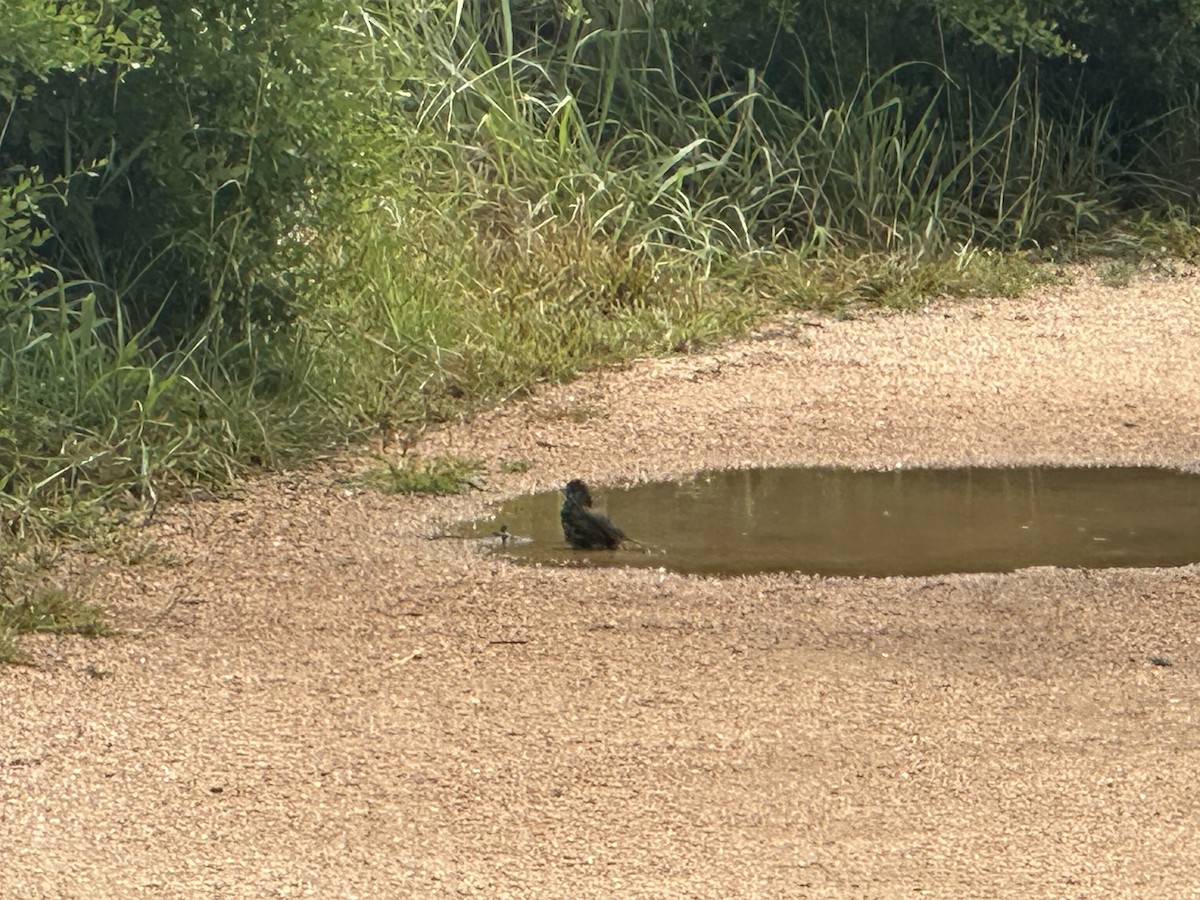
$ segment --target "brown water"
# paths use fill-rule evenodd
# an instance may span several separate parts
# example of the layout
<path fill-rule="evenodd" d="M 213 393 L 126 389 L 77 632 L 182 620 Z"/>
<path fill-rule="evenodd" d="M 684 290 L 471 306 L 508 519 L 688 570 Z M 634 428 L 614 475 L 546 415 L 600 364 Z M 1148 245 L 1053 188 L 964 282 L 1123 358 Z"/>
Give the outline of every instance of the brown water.
<path fill-rule="evenodd" d="M 1008 571 L 1028 566 L 1105 567 L 1176 566 L 1200 561 L 1200 476 L 1159 468 L 978 468 L 877 471 L 785 468 L 704 473 L 688 480 L 597 491 L 596 505 L 628 534 L 655 551 L 572 551 L 564 542 L 559 521 L 560 493 L 529 495 L 501 504 L 494 518 L 469 526 L 468 534 L 487 536 L 503 524 L 519 539 L 509 541 L 502 551 L 520 561 L 557 564 L 660 566 L 677 572 L 728 575 L 776 571 L 873 576 Z"/>

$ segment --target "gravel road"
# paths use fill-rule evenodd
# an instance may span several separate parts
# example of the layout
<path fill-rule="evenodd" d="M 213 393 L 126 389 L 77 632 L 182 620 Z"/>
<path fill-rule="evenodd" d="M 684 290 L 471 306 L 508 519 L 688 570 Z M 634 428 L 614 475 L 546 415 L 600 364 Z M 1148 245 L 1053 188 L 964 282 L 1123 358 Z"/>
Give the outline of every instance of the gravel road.
<path fill-rule="evenodd" d="M 1200 435 L 1200 275 L 1148 278 L 1118 290 L 1079 270 L 1070 282 L 1019 300 L 936 302 L 918 313 L 837 320 L 799 313 L 711 354 L 639 362 L 542 391 L 426 437 L 417 451 L 477 456 L 488 464 L 487 490 L 456 498 L 398 498 L 349 487 L 339 479 L 372 463 L 364 456 L 258 480 L 225 500 L 171 507 L 146 531 L 160 554 L 131 567 L 73 555 L 67 566 L 80 586 L 111 605 L 125 637 L 101 641 L 51 637 L 26 640 L 38 666 L 0 669 L 0 898 L 317 898 L 1182 897 L 1200 893 L 1200 569 L 1025 570 L 1009 574 L 869 579 L 769 575 L 716 580 L 644 570 L 517 567 L 466 541 L 435 538 L 498 499 L 582 477 L 598 485 L 682 475 L 702 469 L 770 465 L 1158 464 L 1196 470 Z M 502 464 L 522 461 L 528 471 L 503 475 Z"/>

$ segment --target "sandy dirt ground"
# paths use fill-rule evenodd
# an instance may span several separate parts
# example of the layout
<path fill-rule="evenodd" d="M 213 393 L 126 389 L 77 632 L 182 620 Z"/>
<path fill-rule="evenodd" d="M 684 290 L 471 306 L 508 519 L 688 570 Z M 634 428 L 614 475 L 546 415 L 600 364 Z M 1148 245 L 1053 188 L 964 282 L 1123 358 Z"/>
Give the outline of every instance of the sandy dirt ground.
<path fill-rule="evenodd" d="M 1200 277 L 1149 278 L 1117 291 L 1080 272 L 1072 282 L 1017 301 L 938 302 L 918 313 L 838 321 L 802 314 L 708 355 L 642 362 L 544 391 L 423 439 L 419 452 L 476 455 L 488 464 L 488 489 L 458 498 L 391 497 L 338 483 L 371 461 L 352 458 L 247 484 L 231 498 L 162 510 L 147 534 L 162 550 L 160 562 L 115 569 L 89 556 L 70 561 L 82 585 L 113 608 L 121 639 L 29 638 L 37 666 L 0 670 L 0 898 L 318 898 L 1181 897 L 1200 895 L 1200 568 L 1084 571 L 1041 568 L 1000 575 L 865 579 L 773 575 L 716 580 L 645 570 L 524 568 L 468 542 L 433 538 L 501 498 L 582 477 L 603 485 L 715 468 L 787 464 L 1162 464 L 1196 469 L 1200 442 Z M 501 474 L 502 462 L 529 461 L 526 473 Z"/>

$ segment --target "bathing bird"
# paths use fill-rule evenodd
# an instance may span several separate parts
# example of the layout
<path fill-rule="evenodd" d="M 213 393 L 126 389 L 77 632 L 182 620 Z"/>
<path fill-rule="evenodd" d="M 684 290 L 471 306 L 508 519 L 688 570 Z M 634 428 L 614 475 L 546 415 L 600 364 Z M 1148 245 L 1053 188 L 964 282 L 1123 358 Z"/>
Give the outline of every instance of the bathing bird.
<path fill-rule="evenodd" d="M 604 549 L 615 550 L 626 540 L 625 534 L 604 515 L 592 510 L 593 500 L 590 492 L 583 480 L 573 479 L 561 490 L 564 497 L 560 515 L 564 536 L 572 548 L 592 550 Z"/>

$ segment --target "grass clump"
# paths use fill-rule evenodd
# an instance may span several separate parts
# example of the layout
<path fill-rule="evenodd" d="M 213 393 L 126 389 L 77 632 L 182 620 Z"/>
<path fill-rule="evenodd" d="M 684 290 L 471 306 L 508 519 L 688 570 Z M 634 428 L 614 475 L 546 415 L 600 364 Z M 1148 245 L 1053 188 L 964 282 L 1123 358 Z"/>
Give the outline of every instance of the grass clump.
<path fill-rule="evenodd" d="M 18 634 L 32 633 L 81 635 L 91 637 L 111 636 L 114 632 L 108 623 L 103 608 L 91 602 L 82 600 L 61 589 L 45 588 L 34 592 L 23 598 L 0 605 L 0 630 L 9 629 Z"/>
<path fill-rule="evenodd" d="M 619 362 L 636 355 L 669 353 L 682 344 L 699 346 L 745 329 L 760 312 L 728 285 L 707 279 L 691 262 L 655 257 L 645 247 L 625 246 L 579 222 L 564 221 L 532 206 L 471 211 L 468 197 L 451 195 L 437 212 L 414 207 L 402 199 L 387 200 L 372 221 L 356 224 L 357 234 L 330 229 L 311 247 L 329 274 L 329 291 L 318 292 L 319 302 L 294 324 L 302 344 L 319 349 L 307 371 L 312 384 L 331 386 L 324 394 L 336 415 L 361 427 L 444 421 L 526 391 L 539 384 L 566 380 L 589 368 Z M 411 256 L 401 264 L 395 255 L 402 246 Z"/>
<path fill-rule="evenodd" d="M 398 459 L 387 459 L 382 466 L 376 467 L 354 480 L 361 485 L 390 494 L 411 494 L 444 495 L 460 494 L 479 487 L 479 474 L 483 466 L 479 461 L 450 456 L 423 458 L 405 456 Z"/>
<path fill-rule="evenodd" d="M 1115 260 L 1103 265 L 1100 271 L 1101 282 L 1107 286 L 1118 288 L 1127 286 L 1139 272 L 1139 267 L 1137 263 L 1129 260 Z"/>
<path fill-rule="evenodd" d="M 63 589 L 42 587 L 32 590 L 21 598 L 0 603 L 0 664 L 17 664 L 25 662 L 26 657 L 19 644 L 19 636 L 25 634 L 81 635 L 88 637 L 103 637 L 115 634 L 104 609 L 98 605 L 78 598 Z"/>
<path fill-rule="evenodd" d="M 1054 267 L 1028 254 L 1008 254 L 969 249 L 947 259 L 922 259 L 899 253 L 881 253 L 811 259 L 787 253 L 766 264 L 749 280 L 752 289 L 775 299 L 780 305 L 836 313 L 867 306 L 912 311 L 937 297 L 1014 297 L 1057 278 Z"/>
<path fill-rule="evenodd" d="M 8 665 L 21 663 L 25 661 L 25 657 L 17 642 L 17 632 L 14 628 L 0 626 L 0 665 Z"/>

